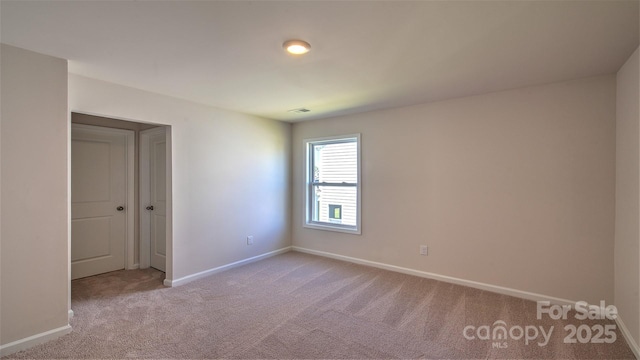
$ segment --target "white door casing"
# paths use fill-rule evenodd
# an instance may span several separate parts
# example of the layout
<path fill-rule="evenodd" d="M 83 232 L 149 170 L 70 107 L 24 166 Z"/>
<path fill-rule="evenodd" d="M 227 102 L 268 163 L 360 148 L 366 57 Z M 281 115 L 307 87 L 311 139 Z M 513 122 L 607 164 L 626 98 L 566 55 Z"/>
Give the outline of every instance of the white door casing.
<path fill-rule="evenodd" d="M 167 150 L 166 131 L 165 127 L 161 127 L 140 132 L 141 146 L 140 160 L 141 164 L 140 170 L 141 206 L 142 210 L 140 219 L 141 223 L 141 260 L 141 267 L 150 266 L 162 271 L 166 271 L 166 249 L 167 201 L 166 196 L 167 192 L 166 175 Z"/>
<path fill-rule="evenodd" d="M 133 188 L 134 136 L 133 131 L 113 129 L 72 123 L 71 179 L 71 278 L 75 279 L 115 270 L 135 267 L 133 256 L 134 228 Z"/>

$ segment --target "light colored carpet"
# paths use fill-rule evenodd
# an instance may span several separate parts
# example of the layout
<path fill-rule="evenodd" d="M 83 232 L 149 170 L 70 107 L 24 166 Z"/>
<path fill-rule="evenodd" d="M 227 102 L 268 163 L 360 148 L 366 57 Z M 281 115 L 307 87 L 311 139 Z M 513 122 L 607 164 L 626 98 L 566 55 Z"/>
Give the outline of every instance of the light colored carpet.
<path fill-rule="evenodd" d="M 162 273 L 154 270 L 120 271 L 72 281 L 73 332 L 56 340 L 12 355 L 8 358 L 189 358 L 193 359 L 234 358 L 503 358 L 593 359 L 634 358 L 620 332 L 616 329 L 617 341 L 611 344 L 564 344 L 565 324 L 615 324 L 610 322 L 553 321 L 549 319 L 537 320 L 535 302 L 451 284 L 294 252 L 291 252 L 208 277 L 176 288 L 162 287 Z M 535 341 L 526 345 L 524 340 L 506 339 L 506 348 L 493 348 L 492 341 L 464 339 L 463 330 L 467 325 L 492 325 L 500 319 L 510 328 L 516 325 L 555 326 L 549 344 L 541 348 Z"/>

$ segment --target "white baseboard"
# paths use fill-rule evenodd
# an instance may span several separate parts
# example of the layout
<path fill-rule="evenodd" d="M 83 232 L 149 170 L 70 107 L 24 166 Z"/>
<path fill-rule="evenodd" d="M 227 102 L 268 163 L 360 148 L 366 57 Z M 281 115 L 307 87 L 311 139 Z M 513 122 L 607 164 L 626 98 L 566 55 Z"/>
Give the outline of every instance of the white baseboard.
<path fill-rule="evenodd" d="M 514 289 L 500 286 L 463 279 L 427 272 L 362 259 L 327 252 L 304 248 L 293 245 L 291 250 L 335 259 L 354 263 L 378 268 L 420 277 L 432 279 L 479 289 L 516 297 L 534 301 L 548 301 L 553 304 L 562 305 L 575 305 L 575 301 Z"/>
<path fill-rule="evenodd" d="M 73 310 L 71 309 L 69 309 L 68 312 L 68 319 L 71 320 L 73 318 L 74 314 Z"/>
<path fill-rule="evenodd" d="M 19 340 L 4 345 L 0 345 L 0 357 L 9 355 L 19 351 L 27 349 L 40 344 L 54 339 L 70 333 L 72 329 L 70 325 L 67 325 L 62 327 L 54 329 Z"/>
<path fill-rule="evenodd" d="M 220 272 L 236 267 L 257 261 L 270 257 L 291 251 L 291 246 L 280 249 L 256 256 L 238 261 L 228 264 L 207 270 L 172 280 L 166 279 L 164 281 L 164 285 L 170 287 L 179 286 L 198 279 Z"/>
<path fill-rule="evenodd" d="M 640 359 L 640 348 L 635 340 L 624 323 L 622 319 L 619 314 L 618 314 L 616 318 L 616 322 L 619 328 L 627 343 L 637 359 Z"/>

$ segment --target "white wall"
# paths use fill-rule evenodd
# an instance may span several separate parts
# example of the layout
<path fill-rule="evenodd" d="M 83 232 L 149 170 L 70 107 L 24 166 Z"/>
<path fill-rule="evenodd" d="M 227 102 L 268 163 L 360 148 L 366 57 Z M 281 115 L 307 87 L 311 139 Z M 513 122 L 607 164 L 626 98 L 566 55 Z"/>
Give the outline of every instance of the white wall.
<path fill-rule="evenodd" d="M 293 124 L 293 245 L 372 261 L 566 299 L 592 302 L 613 300 L 613 261 L 615 176 L 615 76 L 603 76 L 434 103 Z M 303 228 L 304 162 L 303 139 L 353 133 L 362 133 L 362 236 Z M 429 245 L 429 257 L 419 256 L 419 244 Z"/>
<path fill-rule="evenodd" d="M 25 338 L 55 330 L 51 335 L 58 335 L 70 330 L 68 325 L 69 263 L 67 168 L 68 123 L 67 100 L 67 61 L 1 44 L 1 142 L 1 205 L 0 260 L 0 342 L 3 354 L 18 350 L 24 345 L 14 343 Z"/>
<path fill-rule="evenodd" d="M 640 148 L 639 144 L 640 136 L 640 90 L 640 58 L 638 49 L 617 73 L 616 112 L 616 211 L 615 234 L 615 303 L 626 327 L 637 344 L 640 344 L 640 300 L 639 296 L 640 284 L 640 183 Z"/>
<path fill-rule="evenodd" d="M 172 153 L 173 225 L 172 242 L 167 242 L 173 253 L 167 271 L 167 278 L 173 280 L 285 247 L 290 246 L 290 125 L 214 108 L 182 100 L 75 75 L 69 75 L 69 102 L 71 111 L 140 122 L 170 125 L 172 137 L 171 149 Z M 254 235 L 255 245 L 246 246 L 246 235 Z"/>

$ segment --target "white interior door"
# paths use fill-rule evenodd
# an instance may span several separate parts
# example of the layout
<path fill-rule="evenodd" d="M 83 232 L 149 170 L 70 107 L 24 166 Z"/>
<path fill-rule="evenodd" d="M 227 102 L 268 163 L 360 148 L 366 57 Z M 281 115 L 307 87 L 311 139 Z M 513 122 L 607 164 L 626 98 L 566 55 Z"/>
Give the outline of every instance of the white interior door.
<path fill-rule="evenodd" d="M 128 137 L 133 136 L 133 132 L 83 125 L 72 124 L 71 159 L 71 275 L 72 279 L 84 277 L 125 268 L 125 246 L 127 237 L 128 185 L 127 169 L 128 163 Z"/>
<path fill-rule="evenodd" d="M 141 162 L 147 162 L 141 168 L 146 174 L 141 174 L 141 187 L 145 193 L 142 198 L 142 205 L 145 209 L 142 224 L 143 230 L 141 234 L 143 241 L 148 241 L 150 251 L 149 256 L 150 266 L 162 271 L 166 271 L 166 156 L 167 152 L 166 145 L 166 129 L 162 127 L 141 132 L 141 142 L 143 147 L 141 155 Z"/>

